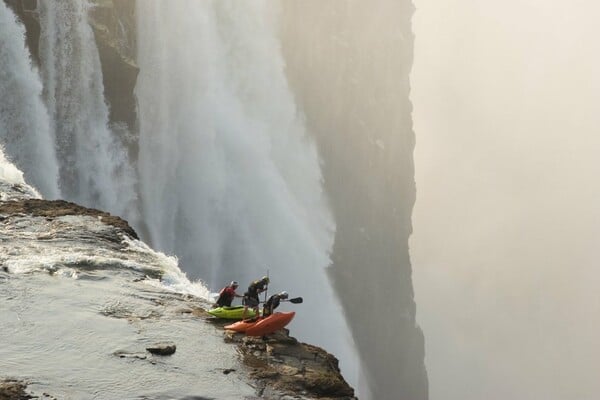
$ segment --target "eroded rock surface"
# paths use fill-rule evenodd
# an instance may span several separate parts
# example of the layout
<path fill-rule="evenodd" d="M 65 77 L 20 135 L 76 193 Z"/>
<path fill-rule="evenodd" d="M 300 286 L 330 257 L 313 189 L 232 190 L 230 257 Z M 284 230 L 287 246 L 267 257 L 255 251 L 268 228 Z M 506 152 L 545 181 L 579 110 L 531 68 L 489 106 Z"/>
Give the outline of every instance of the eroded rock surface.
<path fill-rule="evenodd" d="M 104 223 L 120 229 L 125 233 L 134 239 L 138 239 L 137 233 L 127 222 L 121 218 L 99 210 L 85 207 L 70 202 L 59 200 L 26 199 L 28 200 L 0 202 L 0 215 L 23 214 L 34 216 L 40 216 L 48 218 L 54 218 L 68 215 L 91 216 L 97 217 Z"/>
<path fill-rule="evenodd" d="M 250 368 L 249 377 L 254 381 L 258 396 L 267 399 L 306 399 L 355 400 L 354 390 L 345 380 L 340 372 L 337 358 L 319 347 L 299 342 L 293 337 L 289 336 L 289 331 L 284 329 L 265 337 L 252 337 L 230 331 L 225 331 L 225 341 L 236 344 L 240 355 L 245 365 Z"/>
<path fill-rule="evenodd" d="M 33 398 L 26 391 L 26 384 L 22 382 L 16 380 L 8 379 L 0 379 L 0 400 L 25 400 Z"/>

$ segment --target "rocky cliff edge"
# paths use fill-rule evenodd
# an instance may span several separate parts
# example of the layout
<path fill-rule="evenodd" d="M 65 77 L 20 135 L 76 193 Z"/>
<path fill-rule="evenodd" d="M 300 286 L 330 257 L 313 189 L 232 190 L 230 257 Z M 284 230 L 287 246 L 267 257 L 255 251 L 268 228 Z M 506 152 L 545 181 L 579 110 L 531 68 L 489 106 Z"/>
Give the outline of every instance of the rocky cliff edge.
<path fill-rule="evenodd" d="M 223 346 L 234 346 L 245 368 L 241 371 L 235 371 L 251 386 L 255 389 L 256 399 L 281 400 L 310 400 L 314 399 L 329 400 L 356 400 L 353 388 L 349 386 L 341 374 L 337 358 L 320 348 L 309 344 L 299 342 L 285 329 L 264 337 L 251 337 L 223 329 L 224 342 Z M 68 215 L 95 216 L 103 223 L 117 228 L 114 240 L 120 240 L 119 232 L 133 238 L 137 238 L 137 234 L 125 220 L 101 211 L 80 206 L 76 204 L 60 200 L 23 199 L 23 200 L 0 201 L 0 223 L 10 223 L 10 215 L 27 215 L 49 219 Z M 57 399 L 50 393 L 31 393 L 28 389 L 28 382 L 12 379 L 8 376 L 0 377 L 0 400 L 19 400 L 36 398 Z M 215 325 L 217 329 L 222 329 L 226 322 L 210 317 L 201 304 L 208 308 L 208 303 L 201 299 L 188 299 L 180 312 L 193 315 Z M 165 355 L 174 353 L 177 344 L 173 343 L 173 351 Z"/>

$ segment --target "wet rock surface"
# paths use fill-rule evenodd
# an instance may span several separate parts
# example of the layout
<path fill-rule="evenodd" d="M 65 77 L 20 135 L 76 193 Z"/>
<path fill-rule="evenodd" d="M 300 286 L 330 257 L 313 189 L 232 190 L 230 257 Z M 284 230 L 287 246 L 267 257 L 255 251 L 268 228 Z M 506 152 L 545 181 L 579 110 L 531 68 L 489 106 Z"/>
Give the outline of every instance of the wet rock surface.
<path fill-rule="evenodd" d="M 24 214 L 34 216 L 39 216 L 49 218 L 54 218 L 68 215 L 89 216 L 97 217 L 104 223 L 120 229 L 126 234 L 135 239 L 138 239 L 137 233 L 131 228 L 127 222 L 121 218 L 99 210 L 88 208 L 69 202 L 61 200 L 56 200 L 26 199 L 28 200 L 0 202 L 0 215 Z"/>
<path fill-rule="evenodd" d="M 164 356 L 174 354 L 176 350 L 176 345 L 173 343 L 157 343 L 157 344 L 147 347 L 146 346 L 146 350 L 152 354 L 160 355 Z"/>
<path fill-rule="evenodd" d="M 0 400 L 25 400 L 33 398 L 26 391 L 26 384 L 22 382 L 16 380 L 8 379 L 0 379 Z"/>
<path fill-rule="evenodd" d="M 244 364 L 249 368 L 248 373 L 249 377 L 254 383 L 258 397 L 268 399 L 306 399 L 355 400 L 354 391 L 341 375 L 337 358 L 319 347 L 297 341 L 294 337 L 290 336 L 288 329 L 284 329 L 264 337 L 253 337 L 225 330 L 224 337 L 225 342 L 235 344 Z"/>

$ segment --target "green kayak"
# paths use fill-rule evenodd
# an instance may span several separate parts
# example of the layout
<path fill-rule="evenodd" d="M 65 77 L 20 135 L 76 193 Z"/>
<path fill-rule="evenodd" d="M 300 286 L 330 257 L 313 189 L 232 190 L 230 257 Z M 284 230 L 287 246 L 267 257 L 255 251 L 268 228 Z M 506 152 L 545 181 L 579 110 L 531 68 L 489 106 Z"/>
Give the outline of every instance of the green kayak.
<path fill-rule="evenodd" d="M 227 319 L 237 320 L 242 319 L 244 308 L 243 304 L 239 306 L 227 307 L 220 307 L 207 310 L 208 313 L 218 318 Z M 255 316 L 255 313 L 253 309 L 249 308 L 246 313 L 246 318 L 251 318 Z"/>

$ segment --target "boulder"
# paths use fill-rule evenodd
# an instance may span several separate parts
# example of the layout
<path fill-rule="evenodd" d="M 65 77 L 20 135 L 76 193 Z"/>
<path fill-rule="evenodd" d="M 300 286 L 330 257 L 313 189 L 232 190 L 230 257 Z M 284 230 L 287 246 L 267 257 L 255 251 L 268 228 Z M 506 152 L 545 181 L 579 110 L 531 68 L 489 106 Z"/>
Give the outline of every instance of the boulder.
<path fill-rule="evenodd" d="M 168 355 L 172 355 L 176 350 L 176 346 L 174 343 L 166 342 L 164 343 L 158 343 L 152 346 L 148 347 L 146 347 L 146 350 L 152 354 L 164 356 Z"/>

